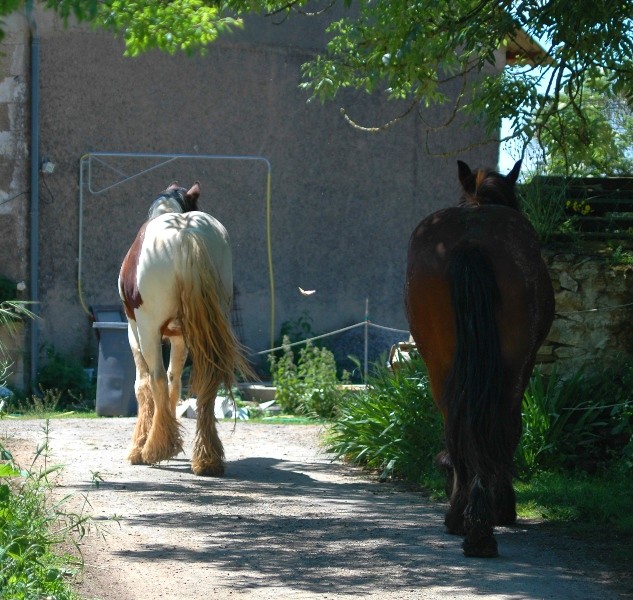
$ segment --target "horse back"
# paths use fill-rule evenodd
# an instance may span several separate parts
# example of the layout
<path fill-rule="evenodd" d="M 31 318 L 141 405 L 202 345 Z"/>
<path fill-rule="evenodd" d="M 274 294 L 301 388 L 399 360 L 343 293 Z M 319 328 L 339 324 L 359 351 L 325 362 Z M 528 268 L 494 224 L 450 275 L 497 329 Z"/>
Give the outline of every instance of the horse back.
<path fill-rule="evenodd" d="M 546 336 L 553 319 L 554 305 L 553 290 L 547 269 L 541 257 L 538 237 L 529 222 L 518 211 L 496 205 L 473 207 L 455 207 L 436 212 L 422 221 L 414 231 L 409 242 L 405 291 L 405 301 L 411 332 L 428 369 L 433 395 L 441 410 L 447 410 L 441 403 L 444 383 L 452 365 L 456 344 L 454 307 L 451 298 L 449 272 L 452 258 L 460 252 L 475 249 L 483 255 L 494 272 L 499 298 L 495 311 L 502 357 L 507 375 L 506 385 L 517 390 L 525 384 L 532 370 L 536 353 Z"/>
<path fill-rule="evenodd" d="M 147 303 L 154 304 L 154 310 L 160 310 L 167 320 L 177 309 L 177 300 L 171 292 L 175 289 L 180 259 L 189 246 L 183 242 L 187 236 L 195 238 L 199 249 L 208 254 L 217 276 L 227 295 L 232 295 L 232 265 L 230 243 L 227 231 L 219 221 L 210 215 L 199 211 L 193 211 L 186 213 L 173 213 L 163 214 L 145 223 L 142 227 L 124 259 L 119 276 L 119 290 L 128 318 L 135 319 L 135 311 L 143 306 L 148 309 Z M 168 298 L 172 300 L 157 305 L 152 300 Z"/>

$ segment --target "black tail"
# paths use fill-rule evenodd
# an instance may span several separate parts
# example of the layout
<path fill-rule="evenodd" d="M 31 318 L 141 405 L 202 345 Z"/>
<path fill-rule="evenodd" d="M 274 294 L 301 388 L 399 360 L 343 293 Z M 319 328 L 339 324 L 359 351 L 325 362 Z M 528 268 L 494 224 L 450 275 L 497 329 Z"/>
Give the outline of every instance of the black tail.
<path fill-rule="evenodd" d="M 453 363 L 445 385 L 445 400 L 447 408 L 446 431 L 446 442 L 457 476 L 465 485 L 469 485 L 475 475 L 486 479 L 505 469 L 512 460 L 506 443 L 507 425 L 504 418 L 505 408 L 503 404 L 503 369 L 496 313 L 500 303 L 500 294 L 491 262 L 480 249 L 472 246 L 465 246 L 454 250 L 449 267 L 449 274 L 456 329 L 456 348 Z"/>

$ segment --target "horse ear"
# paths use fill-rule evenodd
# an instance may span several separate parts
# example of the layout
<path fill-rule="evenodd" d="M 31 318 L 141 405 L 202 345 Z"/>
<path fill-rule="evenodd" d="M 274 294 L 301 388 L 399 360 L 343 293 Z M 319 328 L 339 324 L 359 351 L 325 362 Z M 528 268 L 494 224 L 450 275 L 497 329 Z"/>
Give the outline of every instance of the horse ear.
<path fill-rule="evenodd" d="M 506 177 L 506 178 L 510 183 L 515 184 L 518 179 L 520 173 L 520 169 L 522 164 L 522 159 L 521 159 L 516 162 L 514 166 L 510 172 Z"/>
<path fill-rule="evenodd" d="M 465 191 L 466 189 L 467 183 L 472 176 L 472 172 L 469 166 L 464 162 L 460 160 L 457 160 L 458 170 L 458 174 L 459 180 Z"/>
<path fill-rule="evenodd" d="M 197 180 L 193 185 L 187 192 L 185 196 L 188 201 L 195 207 L 197 207 L 197 201 L 199 197 L 200 193 L 200 185 Z"/>

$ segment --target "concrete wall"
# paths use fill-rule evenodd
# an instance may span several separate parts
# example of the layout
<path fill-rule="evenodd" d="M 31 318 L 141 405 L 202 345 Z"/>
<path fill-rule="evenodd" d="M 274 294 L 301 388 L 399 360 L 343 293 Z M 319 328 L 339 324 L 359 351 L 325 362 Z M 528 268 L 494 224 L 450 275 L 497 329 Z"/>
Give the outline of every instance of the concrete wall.
<path fill-rule="evenodd" d="M 29 39 L 27 34 L 25 18 L 17 13 L 5 19 L 3 25 L 6 35 L 1 47 L 0 60 L 0 275 L 18 282 L 28 277 L 28 223 L 29 201 L 29 105 L 28 101 L 29 79 Z"/>
<path fill-rule="evenodd" d="M 338 110 L 343 105 L 358 122 L 377 125 L 399 113 L 403 107 L 358 93 L 345 93 L 329 104 L 307 103 L 307 95 L 298 88 L 301 67 L 324 43 L 322 22 L 299 18 L 278 27 L 265 19 L 249 19 L 245 31 L 222 39 L 203 57 L 168 56 L 155 52 L 133 59 L 124 57 L 122 44 L 110 35 L 79 28 L 66 30 L 50 15 L 38 16 L 41 45 L 41 154 L 55 163 L 55 172 L 41 177 L 40 257 L 41 341 L 79 358 L 95 355 L 95 337 L 78 295 L 77 264 L 79 253 L 79 159 L 88 152 L 169 153 L 204 155 L 264 156 L 272 165 L 271 239 L 275 284 L 275 335 L 282 323 L 309 312 L 316 332 L 330 331 L 362 320 L 368 297 L 372 322 L 406 330 L 402 293 L 408 237 L 419 220 L 434 210 L 457 202 L 458 190 L 455 156 L 446 158 L 430 156 L 425 147 L 425 122 L 441 123 L 447 110 L 438 108 L 407 119 L 386 132 L 372 135 L 347 126 Z M 270 347 L 270 303 L 265 196 L 266 170 L 262 162 L 183 159 L 153 169 L 157 162 L 143 158 L 124 158 L 93 164 L 91 184 L 101 190 L 121 177 L 152 168 L 151 172 L 97 195 L 84 190 L 81 288 L 85 305 L 118 303 L 116 280 L 120 263 L 155 196 L 174 179 L 186 186 L 197 179 L 202 183 L 201 208 L 220 219 L 231 233 L 243 342 L 255 352 Z M 454 151 L 482 137 L 482 132 L 459 123 L 432 136 L 430 143 L 434 152 Z M 498 157 L 496 145 L 487 145 L 458 156 L 476 166 L 496 166 Z M 302 296 L 298 288 L 317 290 L 312 296 Z"/>

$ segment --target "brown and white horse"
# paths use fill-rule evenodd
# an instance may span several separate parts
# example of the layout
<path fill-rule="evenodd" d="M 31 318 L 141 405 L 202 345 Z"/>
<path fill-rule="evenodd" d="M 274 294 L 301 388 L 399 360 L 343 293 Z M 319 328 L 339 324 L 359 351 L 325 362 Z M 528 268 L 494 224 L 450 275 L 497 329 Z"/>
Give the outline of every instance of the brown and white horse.
<path fill-rule="evenodd" d="M 409 242 L 405 300 L 410 330 L 428 370 L 433 397 L 444 417 L 447 451 L 441 463 L 449 473 L 450 508 L 444 521 L 450 533 L 465 535 L 464 554 L 471 556 L 497 556 L 497 543 L 493 536 L 494 525 L 512 525 L 516 519 L 515 496 L 512 484 L 513 456 L 521 435 L 521 407 L 523 395 L 534 366 L 537 351 L 548 333 L 554 314 L 554 296 L 549 274 L 541 256 L 538 237 L 528 220 L 521 214 L 514 190 L 520 167 L 520 160 L 507 176 L 484 170 L 471 171 L 465 163 L 458 161 L 458 171 L 464 194 L 459 205 L 436 212 L 423 220 L 414 231 Z"/>
<path fill-rule="evenodd" d="M 228 233 L 221 223 L 213 217 L 196 209 L 201 187 L 197 181 L 188 191 L 173 182 L 151 206 L 148 220 L 143 224 L 125 258 L 120 271 L 118 286 L 128 320 L 128 336 L 136 367 L 135 391 L 138 403 L 138 413 L 129 459 L 132 464 L 154 464 L 174 457 L 183 450 L 183 441 L 175 411 L 181 392 L 181 376 L 188 353 L 192 356 L 191 390 L 197 397 L 197 426 L 192 459 L 192 469 L 195 474 L 219 476 L 224 473 L 224 451 L 217 432 L 214 411 L 215 397 L 221 384 L 229 391 L 235 380 L 236 371 L 250 375 L 250 368 L 233 333 L 229 320 L 233 289 L 231 252 Z M 169 369 L 165 370 L 161 344 L 163 337 L 170 340 Z"/>

